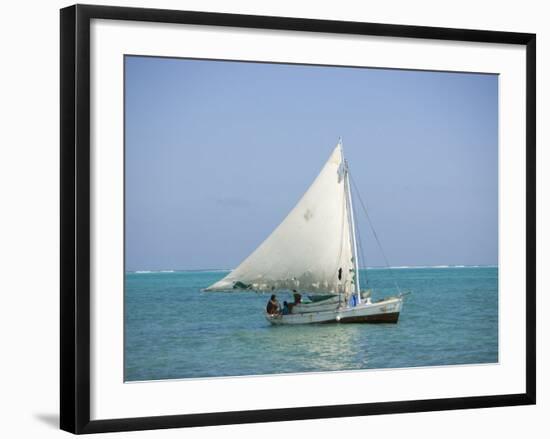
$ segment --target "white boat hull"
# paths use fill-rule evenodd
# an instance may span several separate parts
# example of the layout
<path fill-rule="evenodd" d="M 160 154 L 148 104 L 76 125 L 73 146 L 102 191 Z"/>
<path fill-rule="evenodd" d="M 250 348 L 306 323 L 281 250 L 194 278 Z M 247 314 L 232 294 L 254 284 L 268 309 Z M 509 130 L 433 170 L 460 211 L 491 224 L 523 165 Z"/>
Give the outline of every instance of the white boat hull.
<path fill-rule="evenodd" d="M 303 324 L 328 323 L 397 323 L 403 302 L 403 297 L 391 297 L 378 302 L 371 303 L 367 302 L 362 303 L 353 307 L 342 307 L 331 310 L 284 314 L 265 314 L 267 320 L 274 325 Z"/>

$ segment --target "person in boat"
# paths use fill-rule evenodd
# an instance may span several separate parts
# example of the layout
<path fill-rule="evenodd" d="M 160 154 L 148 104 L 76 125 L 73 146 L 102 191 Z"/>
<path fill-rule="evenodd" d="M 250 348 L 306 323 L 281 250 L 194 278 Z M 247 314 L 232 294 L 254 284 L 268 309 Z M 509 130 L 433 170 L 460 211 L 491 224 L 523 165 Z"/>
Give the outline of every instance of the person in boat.
<path fill-rule="evenodd" d="M 267 304 L 266 308 L 266 312 L 271 315 L 278 314 L 279 312 L 279 304 L 278 302 L 275 294 L 273 294 Z"/>
<path fill-rule="evenodd" d="M 288 315 L 290 313 L 288 301 L 284 301 L 283 304 L 282 314 L 284 315 Z"/>
<path fill-rule="evenodd" d="M 288 304 L 289 309 L 289 313 L 291 313 L 294 306 L 295 306 L 301 303 L 301 294 L 299 294 L 296 290 L 292 290 L 293 292 L 294 302 Z"/>

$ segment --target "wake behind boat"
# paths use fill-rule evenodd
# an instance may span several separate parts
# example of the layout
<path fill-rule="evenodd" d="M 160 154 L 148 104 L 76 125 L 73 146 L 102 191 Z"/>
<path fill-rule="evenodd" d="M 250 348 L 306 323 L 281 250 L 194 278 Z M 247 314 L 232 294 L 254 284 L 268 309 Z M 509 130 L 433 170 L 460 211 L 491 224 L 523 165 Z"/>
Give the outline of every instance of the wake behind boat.
<path fill-rule="evenodd" d="M 370 291 L 362 292 L 360 288 L 356 233 L 348 166 L 344 158 L 342 141 L 340 140 L 319 174 L 304 195 L 283 221 L 262 244 L 235 269 L 222 279 L 205 289 L 205 291 L 222 291 L 293 292 L 296 300 L 282 309 L 278 307 L 265 313 L 267 320 L 273 324 L 344 323 L 397 323 L 403 304 L 403 293 L 374 302 L 370 299 Z M 302 302 L 302 295 L 309 299 Z"/>

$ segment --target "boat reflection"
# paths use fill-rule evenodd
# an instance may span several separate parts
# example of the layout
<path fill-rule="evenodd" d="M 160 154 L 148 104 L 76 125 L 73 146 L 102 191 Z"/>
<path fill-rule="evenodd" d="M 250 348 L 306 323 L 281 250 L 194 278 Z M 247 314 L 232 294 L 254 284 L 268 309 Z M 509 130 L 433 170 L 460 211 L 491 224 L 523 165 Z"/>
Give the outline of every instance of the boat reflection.
<path fill-rule="evenodd" d="M 357 369 L 359 364 L 365 366 L 368 361 L 368 354 L 365 348 L 365 331 L 369 330 L 363 325 L 321 325 L 285 326 L 271 328 L 265 336 L 270 340 L 271 357 L 281 359 L 281 369 L 285 370 L 324 371 L 334 370 Z M 363 339 L 362 345 L 357 343 L 357 339 Z"/>

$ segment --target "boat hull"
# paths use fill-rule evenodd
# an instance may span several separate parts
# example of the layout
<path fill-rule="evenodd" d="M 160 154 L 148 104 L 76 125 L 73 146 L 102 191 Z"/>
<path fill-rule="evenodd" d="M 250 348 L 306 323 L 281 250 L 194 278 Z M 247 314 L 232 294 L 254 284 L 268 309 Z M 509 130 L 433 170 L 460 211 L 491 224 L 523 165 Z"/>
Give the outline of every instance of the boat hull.
<path fill-rule="evenodd" d="M 293 313 L 285 315 L 278 314 L 272 315 L 266 314 L 266 319 L 271 323 L 275 325 L 310 324 L 341 323 L 397 323 L 403 302 L 403 297 L 393 297 L 374 303 L 363 303 L 354 307 L 345 307 L 327 311 L 300 313 Z"/>
<path fill-rule="evenodd" d="M 337 323 L 397 323 L 399 316 L 400 312 L 396 312 L 392 313 L 387 313 L 372 315 L 361 316 L 345 317 L 340 319 Z M 325 323 L 330 323 L 329 321 Z"/>

